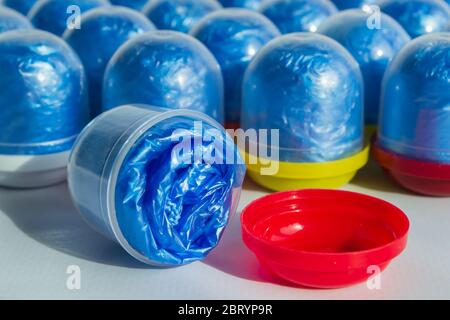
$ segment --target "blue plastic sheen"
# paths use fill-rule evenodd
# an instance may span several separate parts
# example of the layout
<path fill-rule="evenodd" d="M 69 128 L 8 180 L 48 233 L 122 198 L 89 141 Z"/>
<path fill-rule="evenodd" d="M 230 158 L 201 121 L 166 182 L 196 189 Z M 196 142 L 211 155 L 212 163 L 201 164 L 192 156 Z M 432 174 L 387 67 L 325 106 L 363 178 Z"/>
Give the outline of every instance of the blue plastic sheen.
<path fill-rule="evenodd" d="M 34 155 L 55 153 L 69 150 L 74 142 L 78 134 L 88 121 L 88 107 L 86 81 L 84 72 L 81 62 L 75 53 L 65 42 L 53 35 L 46 32 L 30 29 L 32 30 L 17 30 L 0 34 L 0 105 L 2 109 L 0 116 L 0 154 L 16 155 L 21 154 Z"/>
<path fill-rule="evenodd" d="M 249 66 L 244 77 L 243 92 L 243 107 L 241 121 L 243 129 L 279 129 L 280 145 L 280 160 L 287 162 L 325 162 L 345 158 L 361 151 L 363 144 L 363 79 L 357 62 L 339 43 L 325 36 L 313 33 L 293 33 L 273 40 L 259 51 Z"/>
<path fill-rule="evenodd" d="M 257 52 L 267 43 L 271 40 L 280 35 L 280 33 L 274 24 L 265 17 L 258 13 L 244 9 L 239 9 L 231 8 L 217 11 L 208 15 L 203 19 L 191 30 L 191 34 L 203 43 L 213 54 L 219 63 L 224 77 L 225 89 L 225 118 L 227 123 L 231 123 L 239 125 L 240 119 L 242 95 L 242 81 L 246 68 Z"/>
<path fill-rule="evenodd" d="M 128 7 L 139 11 L 142 10 L 145 5 L 150 1 L 153 1 L 151 0 L 108 0 L 112 3 L 111 4 L 115 5 Z"/>
<path fill-rule="evenodd" d="M 200 113 L 186 110 L 175 110 L 169 111 L 151 107 L 124 106 L 104 113 L 91 122 L 78 139 L 70 158 L 68 173 L 70 190 L 75 203 L 86 220 L 97 230 L 120 243 L 132 256 L 148 264 L 160 266 L 178 266 L 204 259 L 217 244 L 231 216 L 235 214 L 246 167 L 242 164 L 221 164 L 217 159 L 225 160 L 226 150 L 231 150 L 232 158 L 242 161 L 232 140 L 218 123 Z M 188 138 L 188 133 L 190 138 L 200 139 L 186 155 L 175 151 L 182 140 Z M 213 128 L 218 132 L 220 140 L 202 141 L 205 130 Z M 193 154 L 202 153 L 204 161 L 185 161 L 194 159 Z M 211 157 L 211 151 L 215 149 L 215 162 Z M 199 122 L 202 128 L 195 129 Z"/>
<path fill-rule="evenodd" d="M 321 25 L 319 32 L 334 39 L 344 46 L 354 57 L 358 62 L 364 77 L 365 89 L 365 114 L 366 124 L 375 125 L 378 123 L 379 108 L 382 78 L 389 63 L 403 46 L 411 40 L 409 36 L 406 32 L 397 22 L 387 15 L 382 13 L 380 19 L 381 29 L 375 28 L 369 29 L 366 22 L 370 19 L 371 13 L 367 13 L 359 9 L 352 9 L 346 10 L 335 15 Z"/>
<path fill-rule="evenodd" d="M 333 3 L 328 0 L 269 0 L 263 3 L 260 9 L 260 12 L 269 18 L 278 28 L 284 34 L 295 32 L 316 32 L 319 26 L 328 18 L 337 12 L 337 10 Z"/>
<path fill-rule="evenodd" d="M 422 160 L 450 164 L 450 158 L 450 33 L 436 33 L 417 38 L 402 49 L 387 69 L 383 85 L 379 134 L 379 141 L 382 147 L 390 151 L 406 157 Z"/>
<path fill-rule="evenodd" d="M 6 7 L 0 7 L 0 33 L 13 30 L 20 29 L 31 29 L 33 28 L 31 24 L 26 17 L 14 10 L 10 9 Z"/>
<path fill-rule="evenodd" d="M 252 10 L 258 10 L 263 1 L 267 1 L 265 0 L 218 0 L 223 6 L 224 7 L 229 7 L 244 8 Z"/>
<path fill-rule="evenodd" d="M 382 11 L 388 14 L 399 22 L 409 34 L 413 38 L 429 33 L 445 31 L 445 27 L 450 19 L 450 6 L 441 0 L 382 0 L 379 5 Z"/>
<path fill-rule="evenodd" d="M 85 68 L 88 77 L 91 112 L 91 119 L 101 113 L 102 107 L 101 97 L 104 73 L 108 62 L 120 46 L 128 40 L 136 36 L 155 29 L 154 25 L 142 14 L 134 10 L 123 7 L 113 6 L 108 7 L 102 7 L 91 10 L 81 16 L 83 25 L 81 29 L 66 30 L 63 37 L 77 53 L 81 59 Z"/>
<path fill-rule="evenodd" d="M 339 10 L 342 10 L 354 8 L 359 8 L 364 6 L 365 5 L 372 5 L 376 4 L 380 1 L 378 0 L 332 0 Z"/>
<path fill-rule="evenodd" d="M 215 0 L 152 0 L 143 8 L 142 12 L 155 24 L 158 29 L 165 30 L 170 30 L 188 33 L 193 26 L 202 18 L 213 11 L 221 9 L 223 7 Z"/>
<path fill-rule="evenodd" d="M 27 15 L 29 11 L 32 7 L 38 0 L 0 0 L 0 5 L 5 5 L 3 6 L 9 7 L 19 12 L 24 15 Z"/>
<path fill-rule="evenodd" d="M 114 55 L 108 65 L 105 75 L 103 93 L 103 109 L 107 110 L 124 104 L 147 104 L 172 109 L 187 109 L 201 111 L 223 123 L 224 118 L 224 86 L 219 64 L 214 57 L 204 45 L 193 37 L 174 31 L 152 31 L 134 38 L 125 43 Z"/>
<path fill-rule="evenodd" d="M 28 18 L 35 27 L 52 33 L 60 37 L 66 30 L 68 22 L 74 21 L 75 16 L 79 13 L 82 14 L 94 8 L 111 5 L 107 0 L 40 0 L 32 8 L 28 14 Z M 73 6 L 78 6 L 80 12 L 72 10 Z"/>

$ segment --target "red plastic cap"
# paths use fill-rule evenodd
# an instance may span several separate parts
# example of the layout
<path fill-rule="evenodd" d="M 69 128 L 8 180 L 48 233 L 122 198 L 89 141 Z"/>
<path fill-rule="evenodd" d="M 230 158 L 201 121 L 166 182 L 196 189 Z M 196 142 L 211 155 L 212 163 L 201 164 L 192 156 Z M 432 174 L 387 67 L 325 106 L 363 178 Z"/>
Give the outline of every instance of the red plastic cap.
<path fill-rule="evenodd" d="M 241 217 L 243 237 L 244 242 L 255 254 L 261 263 L 275 275 L 289 281 L 303 286 L 319 288 L 339 288 L 365 281 L 371 276 L 372 267 L 378 267 L 380 271 L 384 270 L 392 259 L 398 256 L 406 248 L 409 220 L 401 210 L 385 201 L 357 193 L 333 190 L 302 190 L 274 194 L 258 199 L 245 208 Z"/>
<path fill-rule="evenodd" d="M 388 151 L 384 149 L 375 141 L 372 151 L 373 156 L 376 160 L 395 181 L 405 188 L 417 193 L 425 195 L 446 197 L 450 196 L 450 164 L 437 163 L 417 160 L 405 157 Z"/>

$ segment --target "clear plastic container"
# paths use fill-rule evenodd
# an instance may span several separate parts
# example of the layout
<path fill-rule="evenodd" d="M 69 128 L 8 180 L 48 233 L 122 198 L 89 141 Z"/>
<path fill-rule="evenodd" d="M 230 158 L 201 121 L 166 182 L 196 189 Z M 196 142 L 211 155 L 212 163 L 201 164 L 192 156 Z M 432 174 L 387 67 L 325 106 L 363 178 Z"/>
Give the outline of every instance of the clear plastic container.
<path fill-rule="evenodd" d="M 61 39 L 49 33 L 37 30 L 14 30 L 0 34 L 0 104 L 2 108 L 0 115 L 0 185 L 8 187 L 25 188 L 41 187 L 64 181 L 66 176 L 66 167 L 70 151 L 79 133 L 88 121 L 88 104 L 85 75 L 82 64 L 75 52 Z"/>
<path fill-rule="evenodd" d="M 152 148 L 147 148 L 145 156 L 139 158 L 137 162 L 143 164 L 142 169 L 136 176 L 148 174 L 142 188 L 133 188 L 123 199 L 123 188 L 132 183 L 132 178 L 125 175 L 127 164 L 136 160 L 133 156 L 133 152 L 143 154 L 139 148 L 141 139 L 149 137 L 151 144 L 157 135 L 153 130 L 168 121 L 173 124 L 173 130 L 178 129 L 183 121 L 199 121 L 206 126 L 219 130 L 225 134 L 224 129 L 214 120 L 200 112 L 187 110 L 169 110 L 146 106 L 127 105 L 108 111 L 98 117 L 87 126 L 78 139 L 71 154 L 68 171 L 69 185 L 73 200 L 84 218 L 94 228 L 109 238 L 118 242 L 131 256 L 144 263 L 156 266 L 177 266 L 203 259 L 217 244 L 228 220 L 236 211 L 246 167 L 241 164 L 225 164 L 225 167 L 217 167 L 194 163 L 186 166 L 170 166 L 168 170 L 160 169 L 167 163 L 179 163 L 170 145 L 169 153 L 153 154 Z M 163 182 L 154 176 L 162 176 L 167 177 L 168 171 L 182 172 L 187 169 L 194 177 L 197 173 L 214 168 L 229 175 L 221 181 L 226 188 L 208 186 L 204 191 L 216 199 L 216 195 L 227 200 L 222 207 L 202 192 L 205 185 L 198 179 L 186 181 L 176 180 L 169 183 L 169 190 L 154 193 L 153 189 L 158 191 Z M 178 191 L 177 186 L 183 186 L 191 192 L 178 193 L 176 197 L 170 199 L 170 194 Z M 174 199 L 181 199 L 182 211 L 173 217 L 172 212 L 179 207 Z M 161 146 L 168 138 L 162 135 L 155 146 Z M 233 140 L 226 134 L 226 145 L 234 147 Z M 155 198 L 163 197 L 164 208 L 159 207 Z M 126 206 L 135 200 L 137 204 L 135 209 Z M 198 235 L 194 239 L 186 240 L 192 232 Z M 200 208 L 195 214 L 191 209 L 196 205 Z M 216 218 L 224 223 L 216 228 Z M 182 243 L 184 249 L 175 248 L 177 243 Z M 236 161 L 241 161 L 238 153 L 235 149 Z M 221 215 L 214 215 L 218 210 L 222 210 Z M 157 167 L 153 166 L 154 161 L 159 161 Z M 153 239 L 147 243 L 141 239 Z M 132 172 L 140 171 L 134 167 Z M 132 229 L 134 224 L 138 225 L 136 229 Z M 158 237 L 166 232 L 166 236 Z M 204 221 L 199 216 L 206 217 Z M 191 199 L 193 203 L 187 204 Z M 207 220 L 207 224 L 201 225 Z M 161 215 L 157 216 L 158 210 Z"/>

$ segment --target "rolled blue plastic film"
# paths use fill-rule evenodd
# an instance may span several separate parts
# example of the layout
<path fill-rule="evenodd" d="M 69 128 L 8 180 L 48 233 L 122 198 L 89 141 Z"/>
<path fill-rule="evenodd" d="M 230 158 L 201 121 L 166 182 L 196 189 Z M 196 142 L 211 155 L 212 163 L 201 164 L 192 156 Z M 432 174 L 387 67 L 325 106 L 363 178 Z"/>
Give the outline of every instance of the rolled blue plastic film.
<path fill-rule="evenodd" d="M 367 125 L 376 125 L 378 121 L 380 99 L 382 78 L 388 65 L 403 46 L 411 40 L 409 36 L 399 23 L 384 13 L 380 13 L 379 21 L 382 28 L 368 28 L 368 23 L 372 14 L 359 9 L 351 9 L 340 12 L 331 17 L 320 26 L 318 32 L 334 39 L 344 46 L 353 56 L 358 61 L 364 78 L 365 90 L 365 117 Z"/>
<path fill-rule="evenodd" d="M 450 33 L 436 33 L 417 38 L 404 47 L 390 64 L 383 81 L 383 91 L 381 99 L 381 107 L 379 133 L 379 141 L 382 147 L 387 150 L 408 158 L 441 163 L 450 163 Z"/>
<path fill-rule="evenodd" d="M 115 5 L 128 7 L 136 10 L 140 10 L 149 2 L 153 0 L 110 0 L 111 3 Z"/>
<path fill-rule="evenodd" d="M 135 37 L 124 44 L 117 50 L 109 62 L 105 72 L 103 88 L 103 110 L 108 110 L 126 104 L 140 104 L 153 105 L 170 109 L 186 109 L 200 111 L 212 117 L 220 122 L 224 121 L 224 86 L 222 74 L 219 64 L 213 55 L 200 41 L 183 33 L 172 31 L 152 31 Z"/>
<path fill-rule="evenodd" d="M 103 6 L 108 6 L 111 4 L 106 0 L 41 0 L 36 3 L 28 13 L 28 17 L 31 22 L 36 28 L 50 32 L 58 36 L 61 36 L 69 25 L 75 23 L 76 19 L 81 14 L 85 13 L 91 9 Z M 79 23 L 81 28 L 81 19 Z"/>
<path fill-rule="evenodd" d="M 286 34 L 294 32 L 316 32 L 319 26 L 338 11 L 334 4 L 328 0 L 269 0 L 262 3 L 260 8 L 260 12 L 269 18 L 279 29 L 281 33 Z"/>
<path fill-rule="evenodd" d="M 232 8 L 217 11 L 210 14 L 204 18 L 191 30 L 191 34 L 203 43 L 211 52 L 214 55 L 221 67 L 225 88 L 225 117 L 227 125 L 239 126 L 241 109 L 242 95 L 242 79 L 247 67 L 255 55 L 266 43 L 280 35 L 279 31 L 271 21 L 259 13 L 249 10 Z"/>
<path fill-rule="evenodd" d="M 89 119 L 86 78 L 83 67 L 77 55 L 63 40 L 47 32 L 32 29 L 30 30 L 15 30 L 0 34 L 0 104 L 2 108 L 0 115 L 0 184 L 15 187 L 37 187 L 64 181 L 69 152 L 79 133 L 87 123 Z"/>
<path fill-rule="evenodd" d="M 364 6 L 365 5 L 375 5 L 381 0 L 332 0 L 334 4 L 339 8 L 337 9 L 343 10 L 353 8 L 360 8 Z"/>
<path fill-rule="evenodd" d="M 442 0 L 380 0 L 378 3 L 382 11 L 386 13 L 399 22 L 412 38 L 415 38 L 425 34 L 445 31 L 446 25 L 450 19 L 450 6 Z"/>
<path fill-rule="evenodd" d="M 272 150 L 279 149 L 280 162 L 327 162 L 349 157 L 361 151 L 364 144 L 364 107 L 363 103 L 364 97 L 363 78 L 358 64 L 348 51 L 333 39 L 314 33 L 292 33 L 274 39 L 261 49 L 253 59 L 246 71 L 243 83 L 243 104 L 241 116 L 242 129 L 262 129 L 279 130 L 279 147 L 270 142 Z"/>
<path fill-rule="evenodd" d="M 231 7 L 244 8 L 254 10 L 258 10 L 262 3 L 263 2 L 268 0 L 217 0 L 225 7 Z"/>
<path fill-rule="evenodd" d="M 198 21 L 209 13 L 222 8 L 219 2 L 215 0 L 151 0 L 144 7 L 142 11 L 155 25 L 158 29 L 165 30 L 170 30 L 188 33 L 190 30 Z"/>
<path fill-rule="evenodd" d="M 245 168 L 232 140 L 217 122 L 200 112 L 187 110 L 169 110 L 146 106 L 135 106 L 127 105 L 104 113 L 91 122 L 82 133 L 74 146 L 68 169 L 70 189 L 74 202 L 85 219 L 98 231 L 117 242 L 133 257 L 145 263 L 156 266 L 178 266 L 204 259 L 211 250 L 216 247 L 229 220 L 236 210 L 245 173 Z M 206 138 L 211 129 L 220 135 L 213 139 Z M 180 146 L 190 146 L 182 153 Z M 192 143 L 182 144 L 186 137 Z"/>
<path fill-rule="evenodd" d="M 33 28 L 31 24 L 26 17 L 19 13 L 14 10 L 10 9 L 6 7 L 0 7 L 0 33 L 13 30 L 20 29 L 31 29 Z"/>
<path fill-rule="evenodd" d="M 27 15 L 27 14 L 32 7 L 38 0 L 0 0 L 0 5 L 3 5 L 11 8 L 23 14 L 23 15 Z"/>

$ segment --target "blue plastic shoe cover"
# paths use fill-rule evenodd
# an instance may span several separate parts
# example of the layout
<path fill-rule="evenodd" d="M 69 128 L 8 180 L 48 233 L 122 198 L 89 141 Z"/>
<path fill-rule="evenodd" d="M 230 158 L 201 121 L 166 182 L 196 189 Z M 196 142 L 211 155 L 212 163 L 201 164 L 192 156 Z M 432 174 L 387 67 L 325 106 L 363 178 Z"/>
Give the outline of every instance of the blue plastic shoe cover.
<path fill-rule="evenodd" d="M 152 0 L 143 8 L 142 12 L 155 24 L 158 29 L 165 30 L 170 30 L 188 33 L 191 29 L 198 21 L 209 13 L 222 8 L 222 6 L 215 0 Z"/>
<path fill-rule="evenodd" d="M 269 41 L 280 35 L 280 33 L 273 23 L 265 17 L 258 13 L 244 9 L 225 9 L 214 12 L 208 15 L 203 19 L 191 30 L 191 34 L 203 43 L 213 54 L 219 63 L 221 67 L 224 78 L 225 88 L 225 117 L 227 123 L 239 125 L 240 119 L 242 95 L 242 79 L 245 71 L 248 65 L 258 51 Z"/>
<path fill-rule="evenodd" d="M 406 157 L 420 160 L 450 164 L 450 33 L 437 33 L 420 37 L 411 42 L 402 49 L 387 69 L 383 84 L 379 134 L 379 141 L 382 147 L 390 151 Z"/>
<path fill-rule="evenodd" d="M 363 74 L 365 86 L 365 114 L 366 124 L 371 125 L 377 125 L 378 119 L 382 79 L 388 65 L 401 48 L 411 40 L 409 36 L 403 28 L 393 19 L 385 14 L 381 14 L 378 22 L 381 26 L 379 29 L 375 24 L 372 28 L 368 28 L 368 21 L 370 20 L 371 14 L 358 9 L 346 10 L 335 15 L 321 25 L 319 32 L 334 39 L 344 46 L 354 57 L 358 62 L 361 68 Z"/>
<path fill-rule="evenodd" d="M 445 31 L 445 27 L 450 19 L 450 6 L 443 1 L 439 0 L 381 0 L 379 4 L 382 11 L 386 13 L 398 21 L 410 35 L 413 38 L 430 33 Z"/>
<path fill-rule="evenodd" d="M 81 24 L 80 15 L 94 8 L 109 5 L 108 0 L 41 0 L 28 12 L 28 17 L 33 25 L 37 28 L 50 32 L 58 36 L 63 34 L 67 27 L 72 28 L 76 28 L 81 27 Z M 79 26 L 75 25 L 78 20 L 80 22 Z"/>
<path fill-rule="evenodd" d="M 235 213 L 245 172 L 245 167 L 232 140 L 218 123 L 201 113 L 195 111 L 181 110 L 169 111 L 150 107 L 124 106 L 104 113 L 95 119 L 81 134 L 72 152 L 69 167 L 69 185 L 75 203 L 88 222 L 99 231 L 120 243 L 128 253 L 140 261 L 157 266 L 178 266 L 204 259 L 211 250 L 216 247 L 229 220 Z"/>
<path fill-rule="evenodd" d="M 284 34 L 295 32 L 316 32 L 319 26 L 329 17 L 336 13 L 337 10 L 334 4 L 328 0 L 274 0 L 270 1 L 264 2 L 259 11 L 269 18 L 278 28 Z"/>
<path fill-rule="evenodd" d="M 263 2 L 268 0 L 218 0 L 223 6 L 224 7 L 231 7 L 244 8 L 254 10 L 258 10 L 262 3 Z"/>
<path fill-rule="evenodd" d="M 5 5 L 3 6 L 9 7 L 19 12 L 24 15 L 27 15 L 30 10 L 32 7 L 38 0 L 0 0 L 0 5 Z"/>
<path fill-rule="evenodd" d="M 143 7 L 149 2 L 154 0 L 108 0 L 112 3 L 111 4 L 115 5 L 128 7 L 139 11 L 143 9 Z"/>
<path fill-rule="evenodd" d="M 16 30 L 0 34 L 0 105 L 2 109 L 0 116 L 0 154 L 16 155 L 20 154 L 27 155 L 49 154 L 70 150 L 77 136 L 88 121 L 88 105 L 86 79 L 82 65 L 76 54 L 64 41 L 49 33 L 31 29 L 33 30 Z"/>
<path fill-rule="evenodd" d="M 364 142 L 363 133 L 363 79 L 357 62 L 339 43 L 325 36 L 313 33 L 293 33 L 273 40 L 259 51 L 248 68 L 244 77 L 243 92 L 243 108 L 241 117 L 243 129 L 278 129 L 280 139 L 279 152 L 280 160 L 287 162 L 326 162 L 349 157 L 361 151 Z"/>
<path fill-rule="evenodd" d="M 204 45 L 194 38 L 179 32 L 169 31 L 152 31 L 134 38 L 125 43 L 114 55 L 108 65 L 105 75 L 105 81 L 103 91 L 103 109 L 108 110 L 115 107 L 127 104 L 141 104 L 156 105 L 164 108 L 175 109 L 188 109 L 200 111 L 211 116 L 220 122 L 224 120 L 224 88 L 222 75 L 219 64 L 214 57 Z"/>
<path fill-rule="evenodd" d="M 31 29 L 33 28 L 31 24 L 25 16 L 14 10 L 10 9 L 6 7 L 0 7 L 0 33 L 13 30 L 22 29 Z"/>
<path fill-rule="evenodd" d="M 93 9 L 82 15 L 82 28 L 76 29 L 66 30 L 63 37 L 78 54 L 85 68 L 88 79 L 89 87 L 89 94 L 91 110 L 91 119 L 101 113 L 102 107 L 101 97 L 104 73 L 108 62 L 120 46 L 128 40 L 136 36 L 155 29 L 154 25 L 142 14 L 134 10 L 123 7 L 113 6 Z"/>
<path fill-rule="evenodd" d="M 342 10 L 354 8 L 360 8 L 364 6 L 365 5 L 375 5 L 381 0 L 332 0 L 339 10 Z"/>

